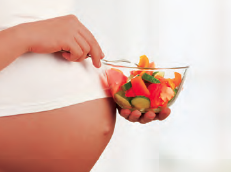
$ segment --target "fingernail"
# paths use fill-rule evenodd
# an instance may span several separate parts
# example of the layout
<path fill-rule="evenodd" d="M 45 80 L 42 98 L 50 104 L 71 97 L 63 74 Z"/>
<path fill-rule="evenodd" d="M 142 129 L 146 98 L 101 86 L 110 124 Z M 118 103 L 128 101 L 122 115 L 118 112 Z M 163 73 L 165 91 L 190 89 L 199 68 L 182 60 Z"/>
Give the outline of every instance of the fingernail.
<path fill-rule="evenodd" d="M 102 51 L 101 58 L 102 60 L 105 56 L 103 52 Z"/>

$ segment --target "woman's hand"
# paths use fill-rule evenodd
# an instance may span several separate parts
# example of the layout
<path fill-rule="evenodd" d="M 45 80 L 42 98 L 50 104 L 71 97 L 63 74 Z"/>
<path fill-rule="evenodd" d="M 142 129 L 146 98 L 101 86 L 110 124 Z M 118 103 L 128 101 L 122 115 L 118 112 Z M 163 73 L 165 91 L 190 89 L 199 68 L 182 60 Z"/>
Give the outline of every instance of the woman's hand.
<path fill-rule="evenodd" d="M 131 122 L 139 122 L 143 124 L 150 122 L 154 120 L 163 120 L 165 119 L 170 115 L 171 111 L 169 108 L 166 108 L 162 109 L 160 113 L 156 114 L 154 112 L 150 111 L 147 112 L 143 114 L 139 111 L 137 110 L 131 112 L 129 109 L 121 109 L 119 106 L 118 108 L 120 115 Z"/>
<path fill-rule="evenodd" d="M 21 27 L 26 37 L 27 35 L 28 45 L 28 51 L 36 53 L 53 53 L 62 50 L 69 51 L 63 53 L 63 57 L 68 60 L 71 61 L 79 62 L 83 60 L 87 57 L 87 54 L 90 54 L 95 67 L 100 67 L 100 61 L 104 56 L 102 51 L 98 43 L 90 31 L 73 15 L 68 15 L 66 16 L 58 17 L 50 19 L 34 22 L 22 24 Z"/>

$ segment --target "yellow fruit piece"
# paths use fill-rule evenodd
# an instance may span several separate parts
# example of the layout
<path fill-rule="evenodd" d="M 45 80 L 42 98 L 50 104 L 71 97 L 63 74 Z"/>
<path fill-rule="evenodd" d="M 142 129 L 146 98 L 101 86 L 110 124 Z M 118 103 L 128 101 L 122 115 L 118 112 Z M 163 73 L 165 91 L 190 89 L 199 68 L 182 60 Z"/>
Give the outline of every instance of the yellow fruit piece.
<path fill-rule="evenodd" d="M 167 80 L 170 86 L 174 91 L 175 88 L 175 84 L 172 79 L 168 78 Z"/>
<path fill-rule="evenodd" d="M 140 60 L 138 66 L 141 67 L 149 67 L 149 60 L 147 56 L 146 55 L 142 55 L 141 57 L 140 55 Z"/>
<path fill-rule="evenodd" d="M 143 74 L 147 72 L 146 71 L 142 71 L 139 75 L 142 77 Z"/>

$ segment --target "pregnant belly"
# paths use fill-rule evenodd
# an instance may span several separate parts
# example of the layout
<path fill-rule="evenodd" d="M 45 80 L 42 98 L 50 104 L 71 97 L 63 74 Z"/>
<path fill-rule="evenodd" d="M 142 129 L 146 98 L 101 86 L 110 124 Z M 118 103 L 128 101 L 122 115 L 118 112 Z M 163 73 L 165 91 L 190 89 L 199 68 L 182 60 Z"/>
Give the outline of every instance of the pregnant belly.
<path fill-rule="evenodd" d="M 115 124 L 116 114 L 116 109 L 114 101 L 110 98 L 100 98 L 102 99 L 93 100 L 66 107 L 48 111 L 42 112 L 3 117 L 0 118 L 0 124 L 1 128 L 0 135 L 1 140 L 0 141 L 1 146 L 0 149 L 0 171 L 10 169 L 15 168 L 15 171 L 22 169 L 25 171 L 44 171 L 49 168 L 58 169 L 68 167 L 67 169 L 71 167 L 74 169 L 90 170 L 98 159 L 108 143 L 113 133 Z M 68 159 L 79 160 L 72 164 L 67 164 L 61 161 L 57 161 L 60 163 L 47 163 L 51 159 Z M 37 160 L 29 163 L 32 165 L 27 165 L 30 159 L 35 159 Z M 18 163 L 21 160 L 26 163 Z M 40 166 L 45 163 L 46 162 L 46 166 Z"/>

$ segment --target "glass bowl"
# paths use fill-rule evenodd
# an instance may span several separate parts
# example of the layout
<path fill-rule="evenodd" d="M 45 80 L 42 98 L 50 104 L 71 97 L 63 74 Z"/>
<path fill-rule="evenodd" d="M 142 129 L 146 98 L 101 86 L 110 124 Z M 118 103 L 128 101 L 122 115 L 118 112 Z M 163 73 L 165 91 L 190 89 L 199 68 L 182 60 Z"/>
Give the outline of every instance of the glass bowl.
<path fill-rule="evenodd" d="M 184 66 L 161 68 L 148 68 L 138 67 L 134 65 L 121 62 L 102 62 L 104 66 L 105 72 L 110 90 L 112 96 L 114 100 L 121 108 L 133 110 L 138 110 L 143 113 L 149 111 L 153 111 L 156 113 L 160 112 L 162 107 L 170 107 L 174 103 L 182 89 L 183 84 L 185 79 L 187 70 L 188 70 L 189 66 Z"/>

